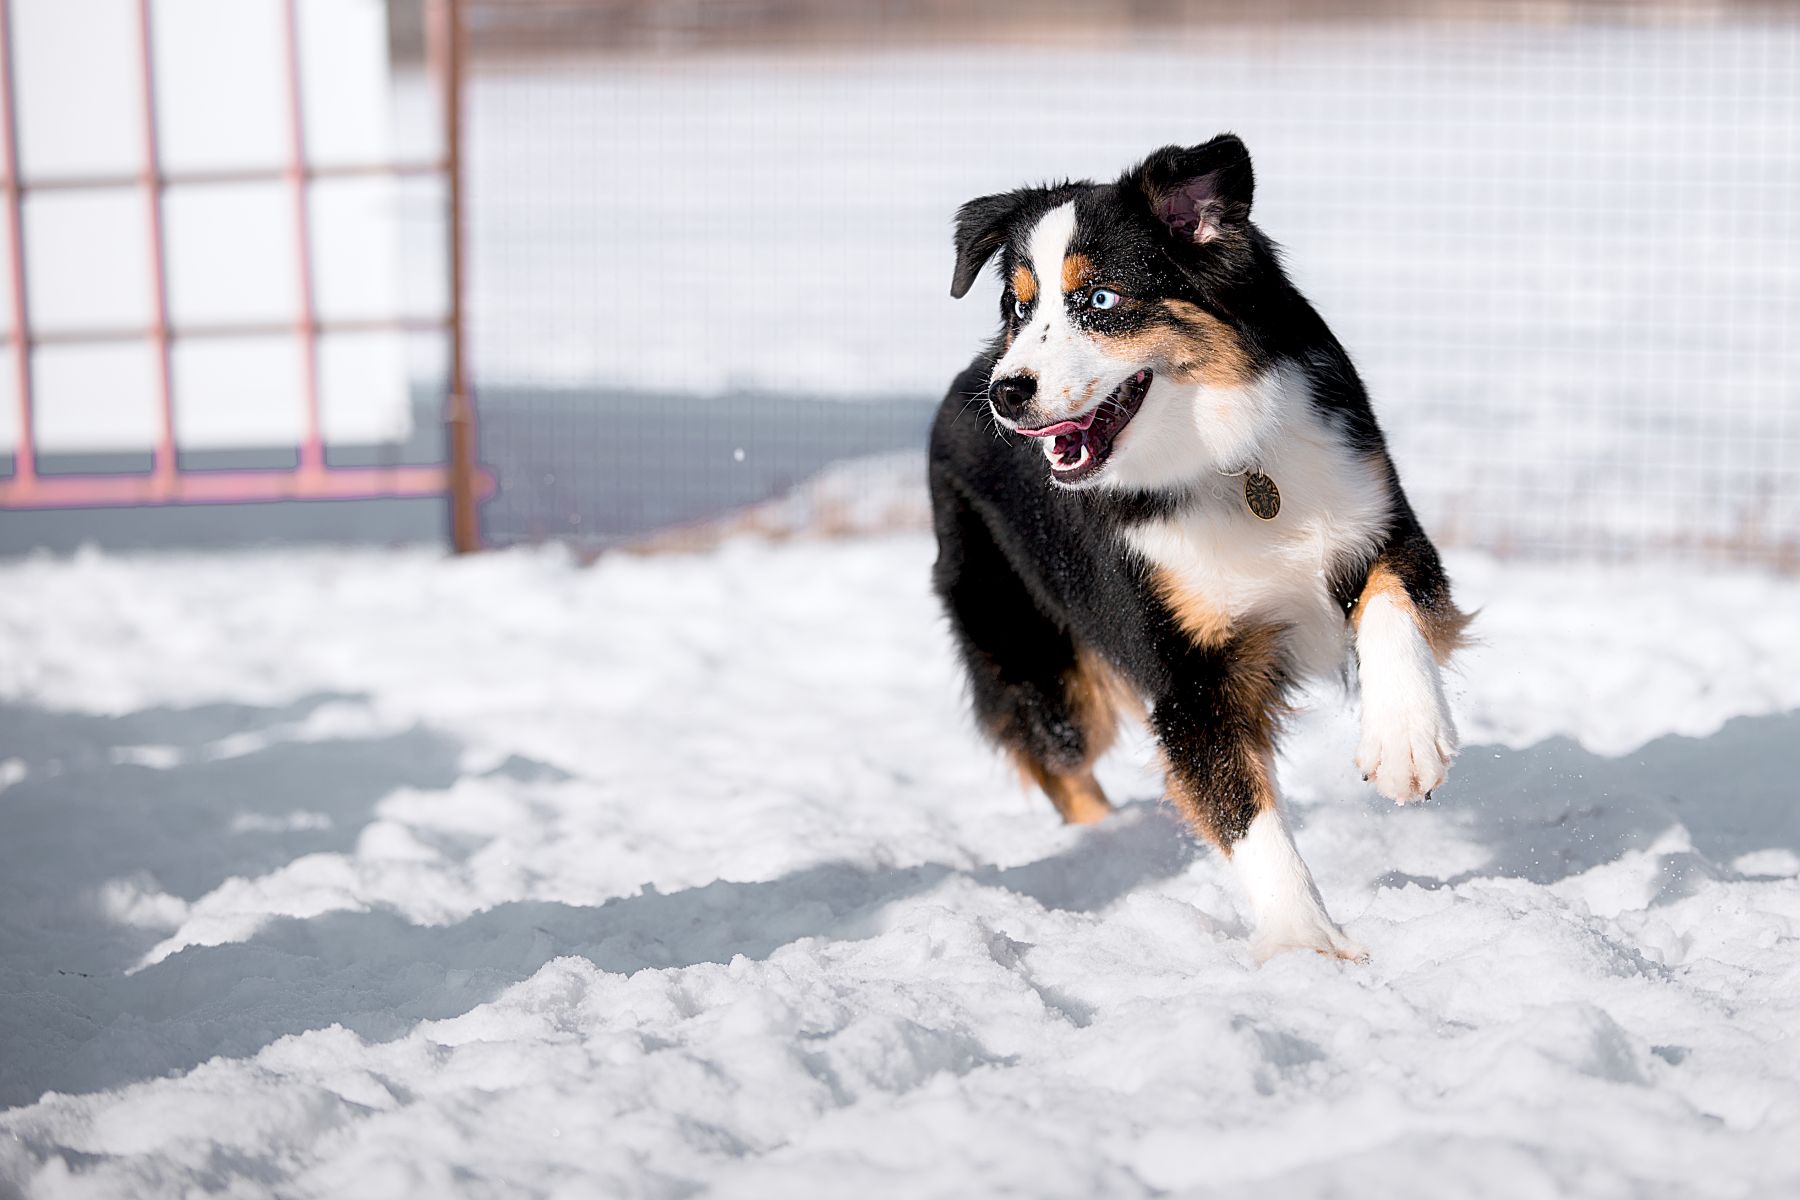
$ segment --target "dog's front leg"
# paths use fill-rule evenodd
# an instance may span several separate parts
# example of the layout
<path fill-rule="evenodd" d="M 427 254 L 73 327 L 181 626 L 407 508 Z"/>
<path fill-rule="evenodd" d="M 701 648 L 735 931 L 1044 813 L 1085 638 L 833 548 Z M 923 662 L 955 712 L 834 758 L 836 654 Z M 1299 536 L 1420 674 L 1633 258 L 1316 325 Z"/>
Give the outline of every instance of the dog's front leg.
<path fill-rule="evenodd" d="M 1361 737 L 1356 762 L 1363 775 L 1382 795 L 1403 804 L 1426 798 L 1443 782 L 1460 743 L 1443 687 L 1440 664 L 1460 638 L 1466 619 L 1449 604 L 1446 583 L 1440 601 L 1445 612 L 1427 609 L 1431 595 L 1416 595 L 1402 573 L 1382 560 L 1373 566 L 1352 614 L 1361 696 Z"/>
<path fill-rule="evenodd" d="M 1362 960 L 1366 953 L 1332 920 L 1289 832 L 1275 784 L 1273 767 L 1275 722 L 1287 683 L 1278 630 L 1247 631 L 1189 653 L 1152 709 L 1151 722 L 1167 760 L 1169 791 L 1191 823 L 1228 857 L 1246 892 L 1256 926 L 1251 948 L 1260 961 L 1287 950 L 1306 949 L 1345 959 Z"/>

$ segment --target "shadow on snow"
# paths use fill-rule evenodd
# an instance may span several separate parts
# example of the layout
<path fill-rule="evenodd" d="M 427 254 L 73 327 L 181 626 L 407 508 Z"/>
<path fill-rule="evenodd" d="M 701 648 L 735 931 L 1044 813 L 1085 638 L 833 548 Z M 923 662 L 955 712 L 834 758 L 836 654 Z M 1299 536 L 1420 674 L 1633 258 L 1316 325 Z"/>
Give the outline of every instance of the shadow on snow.
<path fill-rule="evenodd" d="M 113 746 L 202 746 L 229 734 L 291 722 L 338 696 L 317 696 L 276 710 L 234 706 L 149 711 L 116 720 L 0 707 L 4 745 L 30 744 L 28 776 L 0 796 L 0 1105 L 29 1103 L 46 1090 L 92 1091 L 188 1069 L 214 1056 L 249 1056 L 284 1035 L 340 1024 L 371 1040 L 401 1036 L 419 1020 L 452 1017 L 482 1005 L 558 956 L 581 955 L 609 973 L 761 957 L 804 937 L 866 937 L 883 908 L 958 875 L 1065 910 L 1098 911 L 1136 889 L 1182 873 L 1198 853 L 1168 806 L 1141 800 L 1055 854 L 1021 866 L 875 868 L 830 862 L 758 882 L 719 881 L 665 895 L 653 889 L 588 908 L 535 900 L 506 903 L 446 926 L 418 926 L 390 912 L 333 912 L 309 919 L 276 919 L 244 943 L 187 948 L 131 976 L 123 971 L 161 935 L 121 927 L 94 908 L 93 891 L 107 880 L 147 871 L 162 888 L 192 900 L 230 876 L 266 872 L 304 853 L 350 849 L 382 796 L 399 787 L 446 788 L 458 776 L 456 744 L 432 731 L 312 742 L 274 742 L 233 759 L 186 761 L 159 769 L 114 761 Z M 1491 853 L 1485 867 L 1451 879 L 1390 876 L 1383 884 L 1443 886 L 1474 876 L 1511 876 L 1545 884 L 1613 860 L 1678 824 L 1688 829 L 1694 852 L 1670 857 L 1672 895 L 1685 873 L 1721 878 L 1738 855 L 1772 847 L 1800 852 L 1800 713 L 1735 720 L 1708 738 L 1665 737 L 1619 759 L 1596 756 L 1561 738 L 1521 750 L 1469 747 L 1441 798 L 1446 816 Z M 242 813 L 278 815 L 298 809 L 326 813 L 329 823 L 261 838 L 228 832 Z M 521 780 L 551 778 L 516 759 L 502 773 Z"/>

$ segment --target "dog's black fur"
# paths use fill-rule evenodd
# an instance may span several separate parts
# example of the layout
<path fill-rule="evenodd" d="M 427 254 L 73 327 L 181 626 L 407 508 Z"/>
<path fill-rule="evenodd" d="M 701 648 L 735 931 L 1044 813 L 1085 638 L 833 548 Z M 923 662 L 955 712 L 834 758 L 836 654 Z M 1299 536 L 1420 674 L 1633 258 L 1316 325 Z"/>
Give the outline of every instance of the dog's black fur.
<path fill-rule="evenodd" d="M 1461 628 L 1440 559 L 1405 498 L 1363 385 L 1342 346 L 1285 274 L 1274 245 L 1249 219 L 1253 180 L 1248 154 L 1239 139 L 1225 135 L 1199 147 L 1161 149 L 1113 184 L 1067 183 L 988 196 L 965 204 L 958 214 L 953 295 L 964 295 L 996 254 L 1003 278 L 1001 332 L 955 379 L 936 417 L 930 440 L 929 478 L 939 552 L 933 581 L 952 623 L 981 725 L 1035 778 L 1081 778 L 1103 746 L 1110 725 L 1090 710 L 1098 661 L 1147 703 L 1149 723 L 1167 758 L 1171 787 L 1197 826 L 1227 851 L 1273 797 L 1265 766 L 1274 731 L 1297 677 L 1279 626 L 1240 613 L 1215 636 L 1198 636 L 1152 565 L 1125 540 L 1131 527 L 1204 509 L 1203 485 L 1217 485 L 1217 471 L 1196 462 L 1193 485 L 1148 487 L 1058 487 L 1035 439 L 1018 437 L 998 423 L 988 401 L 996 363 L 1037 315 L 1020 316 L 1014 280 L 1032 230 L 1051 209 L 1073 202 L 1076 230 L 1068 252 L 1084 256 L 1130 299 L 1111 311 L 1072 311 L 1069 320 L 1079 334 L 1100 339 L 1158 333 L 1165 348 L 1194 333 L 1185 304 L 1211 317 L 1236 342 L 1229 354 L 1248 378 L 1282 365 L 1305 379 L 1309 401 L 1350 458 L 1365 462 L 1389 498 L 1385 530 L 1363 542 L 1336 547 L 1328 567 L 1328 593 L 1347 624 L 1379 565 L 1399 581 L 1428 634 L 1435 619 L 1447 644 Z M 1196 356 L 1221 347 L 1218 336 L 1193 341 Z"/>

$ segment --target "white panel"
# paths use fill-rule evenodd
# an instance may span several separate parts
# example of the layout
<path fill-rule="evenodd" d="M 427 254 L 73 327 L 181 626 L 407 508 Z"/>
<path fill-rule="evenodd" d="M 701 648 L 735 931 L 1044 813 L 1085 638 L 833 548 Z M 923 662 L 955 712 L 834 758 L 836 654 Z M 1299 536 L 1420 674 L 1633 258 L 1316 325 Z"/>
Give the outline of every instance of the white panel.
<path fill-rule="evenodd" d="M 447 184 L 439 177 L 405 179 L 400 186 L 400 206 L 396 232 L 402 261 L 400 311 L 408 316 L 445 317 L 449 310 L 449 274 L 447 220 Z"/>
<path fill-rule="evenodd" d="M 10 346 L 0 346 L 0 453 L 11 454 L 19 445 L 20 429 L 14 348 Z"/>
<path fill-rule="evenodd" d="M 11 279 L 12 256 L 11 239 L 0 227 L 0 335 L 10 334 L 15 325 L 15 319 Z M 0 221 L 4 220 L 4 216 L 0 216 Z"/>
<path fill-rule="evenodd" d="M 308 160 L 313 163 L 378 162 L 388 159 L 390 139 L 387 21 L 383 0 L 307 0 L 298 7 L 303 101 Z"/>
<path fill-rule="evenodd" d="M 320 181 L 310 187 L 315 299 L 320 316 L 330 319 L 391 318 L 398 314 L 400 301 L 396 220 L 399 192 L 393 180 L 378 178 Z"/>
<path fill-rule="evenodd" d="M 301 348 L 297 337 L 282 336 L 263 338 L 198 339 L 176 343 L 172 360 L 177 442 L 184 449 L 297 446 L 303 438 L 305 423 Z"/>
<path fill-rule="evenodd" d="M 34 419 L 37 445 L 41 452 L 152 450 L 157 442 L 161 423 L 157 402 L 155 353 L 149 342 L 78 346 L 64 345 L 42 347 L 34 353 Z"/>
<path fill-rule="evenodd" d="M 443 156 L 442 117 L 443 98 L 438 77 L 422 64 L 393 64 L 391 68 L 391 89 L 389 93 L 393 116 L 391 150 L 401 161 L 428 161 Z"/>
<path fill-rule="evenodd" d="M 17 76 L 20 149 L 24 178 L 31 180 L 51 176 L 137 174 L 143 163 L 141 100 L 142 79 L 137 6 L 129 0 L 12 0 L 13 58 Z"/>
<path fill-rule="evenodd" d="M 286 65 L 282 8 L 277 0 L 156 0 L 154 48 L 161 160 L 166 171 L 279 166 L 287 161 L 289 136 L 286 114 Z"/>
<path fill-rule="evenodd" d="M 298 310 L 295 214 L 290 189 L 283 183 L 178 186 L 165 193 L 165 224 L 168 242 L 171 311 L 174 324 L 293 321 Z"/>
<path fill-rule="evenodd" d="M 448 389 L 450 372 L 450 347 L 448 333 L 438 332 L 408 334 L 406 340 L 406 368 L 409 384 L 417 384 L 445 393 Z"/>
<path fill-rule="evenodd" d="M 319 341 L 322 431 L 326 444 L 365 444 L 404 441 L 412 430 L 408 390 L 406 346 L 403 335 L 392 333 L 330 334 Z"/>
<path fill-rule="evenodd" d="M 38 332 L 148 327 L 153 318 L 147 199 L 139 189 L 108 190 L 29 194 L 24 210 L 28 299 L 33 326 Z"/>

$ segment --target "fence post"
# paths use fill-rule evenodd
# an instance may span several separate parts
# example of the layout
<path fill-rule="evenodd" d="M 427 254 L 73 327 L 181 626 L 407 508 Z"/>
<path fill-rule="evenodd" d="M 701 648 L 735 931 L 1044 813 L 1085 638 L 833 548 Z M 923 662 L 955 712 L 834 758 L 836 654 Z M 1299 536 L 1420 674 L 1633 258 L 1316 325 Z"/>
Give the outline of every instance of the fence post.
<path fill-rule="evenodd" d="M 297 0 L 284 0 L 283 13 L 285 52 L 285 95 L 288 141 L 287 183 L 291 194 L 296 255 L 297 309 L 294 330 L 300 342 L 304 422 L 298 460 L 300 474 L 309 475 L 325 468 L 319 373 L 319 321 L 314 289 L 309 176 L 305 121 L 303 71 L 300 46 L 301 34 Z"/>
<path fill-rule="evenodd" d="M 13 481 L 20 488 L 29 490 L 36 482 L 31 357 L 32 342 L 25 279 L 25 249 L 22 222 L 22 189 L 18 149 L 16 95 L 13 67 L 10 0 L 0 0 L 0 104 L 5 105 L 0 117 L 0 172 L 4 177 L 4 220 L 10 251 L 10 300 L 13 311 L 12 343 L 19 418 L 18 440 L 14 455 Z"/>
<path fill-rule="evenodd" d="M 477 483 L 475 417 L 468 375 L 465 329 L 464 199 L 462 166 L 465 65 L 465 33 L 461 0 L 437 0 L 436 21 L 442 66 L 443 118 L 448 199 L 449 303 L 449 335 L 450 373 L 447 418 L 452 547 L 459 554 L 479 550 L 481 541 L 477 505 Z"/>
<path fill-rule="evenodd" d="M 152 289 L 152 339 L 154 344 L 159 430 L 153 457 L 153 478 L 159 495 L 175 490 L 177 460 L 172 365 L 172 332 L 170 315 L 162 169 L 156 107 L 153 15 L 150 0 L 140 0 L 138 7 L 138 46 L 141 60 L 142 152 L 145 157 L 140 180 L 146 200 Z"/>

